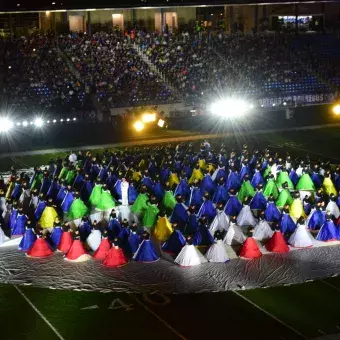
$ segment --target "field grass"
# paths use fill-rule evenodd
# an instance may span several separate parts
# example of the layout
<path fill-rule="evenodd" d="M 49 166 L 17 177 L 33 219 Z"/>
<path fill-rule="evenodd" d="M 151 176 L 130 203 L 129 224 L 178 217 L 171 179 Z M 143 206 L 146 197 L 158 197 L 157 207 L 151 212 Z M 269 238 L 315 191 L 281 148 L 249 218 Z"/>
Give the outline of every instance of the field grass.
<path fill-rule="evenodd" d="M 330 278 L 330 279 L 297 285 L 234 292 L 181 295 L 154 295 L 148 296 L 116 293 L 85 292 L 53 290 L 26 286 L 0 285 L 0 318 L 2 326 L 1 339 L 12 340 L 23 339 L 76 339 L 115 338 L 135 339 L 138 337 L 152 339 L 181 339 L 225 338 L 236 340 L 246 339 L 283 340 L 313 339 L 323 335 L 340 333 L 339 305 L 340 301 L 340 278 Z M 41 316 L 45 318 L 61 337 L 56 334 Z M 32 306 L 38 310 L 40 314 L 33 310 Z M 20 292 L 28 299 L 31 305 L 25 299 Z"/>

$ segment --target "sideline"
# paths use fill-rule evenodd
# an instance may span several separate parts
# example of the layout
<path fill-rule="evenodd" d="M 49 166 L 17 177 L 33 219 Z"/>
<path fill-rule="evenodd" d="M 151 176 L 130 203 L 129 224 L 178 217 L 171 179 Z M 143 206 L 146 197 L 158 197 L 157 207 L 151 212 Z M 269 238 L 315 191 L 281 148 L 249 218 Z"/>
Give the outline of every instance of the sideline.
<path fill-rule="evenodd" d="M 340 292 L 340 288 L 326 281 L 324 280 L 326 279 L 323 279 L 319 281 L 326 285 L 338 291 L 339 292 Z"/>
<path fill-rule="evenodd" d="M 201 134 L 197 132 L 190 135 L 183 136 L 179 135 L 174 137 L 169 137 L 165 135 L 164 137 L 153 139 L 138 139 L 130 141 L 118 143 L 95 145 L 87 145 L 78 147 L 76 146 L 67 148 L 49 149 L 41 149 L 32 151 L 0 153 L 0 159 L 19 156 L 28 156 L 46 154 L 51 154 L 59 152 L 67 152 L 71 150 L 80 150 L 82 151 L 99 149 L 104 148 L 126 147 L 139 145 L 140 146 L 164 143 L 183 142 L 204 139 L 214 139 L 226 137 L 230 137 L 236 135 L 240 136 L 249 135 L 249 131 L 243 131 L 241 132 L 231 132 L 219 134 Z M 276 129 L 270 129 L 254 131 L 256 134 L 261 135 L 269 133 L 287 132 L 294 131 L 314 130 L 319 129 L 340 127 L 340 122 L 335 124 L 331 124 L 315 125 L 299 127 Z M 183 134 L 188 132 L 182 131 Z"/>
<path fill-rule="evenodd" d="M 136 302 L 141 306 L 148 312 L 153 315 L 156 319 L 169 329 L 179 338 L 183 340 L 187 340 L 187 339 L 163 319 L 160 317 L 153 311 L 147 306 L 141 302 L 138 298 L 133 296 Z"/>
<path fill-rule="evenodd" d="M 58 331 L 47 319 L 37 308 L 21 290 L 17 285 L 13 285 L 14 287 L 18 292 L 26 301 L 31 307 L 41 318 L 51 329 L 60 340 L 65 340 L 61 334 Z"/>
<path fill-rule="evenodd" d="M 235 290 L 232 291 L 232 292 L 252 305 L 261 311 L 275 320 L 298 335 L 303 339 L 307 340 L 308 338 L 297 330 L 291 326 L 287 324 L 286 323 L 275 316 L 258 305 L 252 301 Z"/>

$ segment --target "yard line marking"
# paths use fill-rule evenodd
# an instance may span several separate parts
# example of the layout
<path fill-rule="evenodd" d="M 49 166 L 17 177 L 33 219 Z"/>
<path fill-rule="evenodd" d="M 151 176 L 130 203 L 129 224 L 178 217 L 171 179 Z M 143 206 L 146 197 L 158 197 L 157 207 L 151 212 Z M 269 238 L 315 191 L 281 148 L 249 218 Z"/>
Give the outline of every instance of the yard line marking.
<path fill-rule="evenodd" d="M 291 330 L 298 335 L 304 339 L 308 339 L 307 337 L 291 326 L 287 324 L 286 323 L 275 316 L 258 305 L 246 297 L 242 295 L 237 291 L 233 290 L 232 292 L 252 305 L 278 322 L 283 325 L 287 328 Z"/>
<path fill-rule="evenodd" d="M 14 287 L 19 293 L 26 301 L 32 308 L 41 318 L 52 330 L 60 340 L 65 340 L 61 334 L 58 331 L 47 319 L 35 306 L 29 299 L 21 290 L 18 286 L 14 285 L 13 285 Z"/>
<path fill-rule="evenodd" d="M 324 280 L 321 280 L 321 282 L 329 286 L 338 291 L 340 291 L 340 288 L 336 286 L 335 286 L 332 284 Z"/>
<path fill-rule="evenodd" d="M 319 333 L 323 335 L 326 335 L 326 333 L 321 330 L 318 330 Z"/>
<path fill-rule="evenodd" d="M 338 326 L 335 327 L 338 329 L 340 329 L 340 327 Z"/>
<path fill-rule="evenodd" d="M 142 306 L 142 307 L 156 318 L 158 319 L 158 321 L 162 323 L 168 328 L 177 336 L 181 339 L 184 340 L 188 340 L 175 329 L 163 319 L 160 317 L 153 311 L 144 304 L 136 297 L 134 297 L 134 298 L 138 304 Z"/>

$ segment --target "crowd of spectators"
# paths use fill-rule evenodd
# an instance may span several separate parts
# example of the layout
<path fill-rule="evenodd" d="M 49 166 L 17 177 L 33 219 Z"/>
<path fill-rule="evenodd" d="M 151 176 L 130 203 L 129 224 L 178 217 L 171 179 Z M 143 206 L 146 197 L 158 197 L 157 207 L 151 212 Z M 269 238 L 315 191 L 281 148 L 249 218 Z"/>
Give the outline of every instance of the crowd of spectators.
<path fill-rule="evenodd" d="M 186 100 L 208 99 L 223 93 L 236 93 L 258 98 L 300 94 L 315 94 L 330 91 L 329 85 L 318 78 L 312 69 L 321 66 L 322 75 L 328 79 L 331 74 L 340 74 L 337 58 L 320 62 L 320 52 L 312 49 L 311 45 L 302 45 L 299 51 L 294 44 L 296 37 L 289 35 L 272 35 L 236 34 L 232 35 L 216 32 L 204 36 L 199 32 L 163 33 L 135 31 L 124 33 L 118 30 L 108 33 L 100 32 L 89 36 L 85 34 L 72 34 L 59 36 L 44 34 L 37 34 L 27 37 L 0 40 L 0 66 L 3 70 L 0 81 L 2 94 L 10 103 L 27 110 L 49 110 L 61 107 L 76 110 L 86 107 L 98 107 L 108 109 L 114 107 L 168 103 L 178 100 L 178 92 Z M 167 86 L 162 79 L 138 51 L 140 50 L 165 77 L 171 86 Z"/>

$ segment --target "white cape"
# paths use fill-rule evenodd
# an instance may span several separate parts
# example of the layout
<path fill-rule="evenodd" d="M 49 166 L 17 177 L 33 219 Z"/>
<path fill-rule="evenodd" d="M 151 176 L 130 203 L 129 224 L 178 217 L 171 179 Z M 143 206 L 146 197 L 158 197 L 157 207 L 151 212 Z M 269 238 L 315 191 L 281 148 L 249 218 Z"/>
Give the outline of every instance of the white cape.
<path fill-rule="evenodd" d="M 217 230 L 222 231 L 227 231 L 229 227 L 229 219 L 228 217 L 222 209 L 222 211 L 218 210 L 217 209 L 217 214 L 212 223 L 210 226 L 210 231 L 213 236 Z"/>
<path fill-rule="evenodd" d="M 6 236 L 3 231 L 1 227 L 0 228 L 0 245 L 1 245 L 5 242 L 9 240 L 9 237 Z"/>
<path fill-rule="evenodd" d="M 254 217 L 249 205 L 245 205 L 242 209 L 237 217 L 237 224 L 240 226 L 255 226 L 256 224 L 256 220 Z"/>
<path fill-rule="evenodd" d="M 274 233 L 267 221 L 263 220 L 260 220 L 258 224 L 256 226 L 253 233 L 253 236 L 256 240 L 261 241 L 267 240 L 271 238 Z"/>
<path fill-rule="evenodd" d="M 246 239 L 246 238 L 241 229 L 237 224 L 233 223 L 231 223 L 227 233 L 224 238 L 223 242 L 228 245 L 232 245 L 243 244 Z"/>
<path fill-rule="evenodd" d="M 220 263 L 224 263 L 230 260 L 228 255 L 226 246 L 223 242 L 222 240 L 218 240 L 210 247 L 205 256 L 206 258 L 209 262 Z"/>
<path fill-rule="evenodd" d="M 297 248 L 312 247 L 313 245 L 313 237 L 307 229 L 305 224 L 299 224 L 298 225 L 294 232 L 290 237 L 288 241 L 288 243 L 292 246 Z"/>
<path fill-rule="evenodd" d="M 199 250 L 193 245 L 188 245 L 188 244 L 183 247 L 181 251 L 178 255 L 175 260 L 175 262 L 181 266 L 193 266 L 208 262 L 207 261 L 206 259 Z"/>
<path fill-rule="evenodd" d="M 330 200 L 326 208 L 326 211 L 329 211 L 331 215 L 333 215 L 337 220 L 340 215 L 340 211 L 339 208 L 335 202 Z"/>
<path fill-rule="evenodd" d="M 94 251 L 96 251 L 98 248 L 101 242 L 101 232 L 98 230 L 92 230 L 90 235 L 88 236 L 87 241 L 88 244 L 90 248 Z"/>

